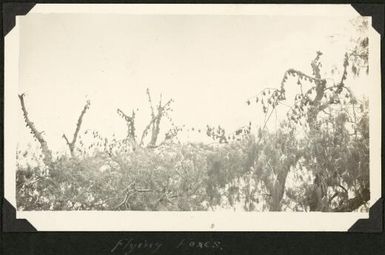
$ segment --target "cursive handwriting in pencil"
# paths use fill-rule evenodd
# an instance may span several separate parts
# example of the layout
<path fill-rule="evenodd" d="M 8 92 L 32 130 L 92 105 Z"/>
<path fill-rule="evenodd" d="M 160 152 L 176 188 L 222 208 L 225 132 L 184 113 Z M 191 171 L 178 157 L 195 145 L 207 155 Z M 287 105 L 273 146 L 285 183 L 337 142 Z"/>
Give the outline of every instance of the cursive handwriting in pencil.
<path fill-rule="evenodd" d="M 111 253 L 115 253 L 127 255 L 130 254 L 134 254 L 138 251 L 140 250 L 147 251 L 152 254 L 154 254 L 162 247 L 162 243 L 158 242 L 151 242 L 147 240 L 136 241 L 133 239 L 120 239 L 114 246 L 111 250 Z"/>

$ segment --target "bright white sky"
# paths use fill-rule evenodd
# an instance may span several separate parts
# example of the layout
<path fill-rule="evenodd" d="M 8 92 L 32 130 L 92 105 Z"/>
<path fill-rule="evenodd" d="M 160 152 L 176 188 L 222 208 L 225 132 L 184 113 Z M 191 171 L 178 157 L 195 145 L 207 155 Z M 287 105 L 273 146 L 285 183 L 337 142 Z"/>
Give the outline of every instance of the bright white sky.
<path fill-rule="evenodd" d="M 258 125 L 264 117 L 259 107 L 245 105 L 246 100 L 266 87 L 279 87 L 284 71 L 291 67 L 310 73 L 310 63 L 318 49 L 324 53 L 325 71 L 329 71 L 334 64 L 341 69 L 343 55 L 354 32 L 348 18 L 276 16 L 181 16 L 81 14 L 31 14 L 20 20 L 20 93 L 26 92 L 25 102 L 31 118 L 39 130 L 43 130 L 51 148 L 57 150 L 64 148 L 65 144 L 61 136 L 65 133 L 72 138 L 77 119 L 86 100 L 91 99 L 91 107 L 85 116 L 82 130 L 97 130 L 108 137 L 113 133 L 122 138 L 126 133 L 126 125 L 116 113 L 118 107 L 127 112 L 137 108 L 137 128 L 140 132 L 149 119 L 149 108 L 145 91 L 150 87 L 154 104 L 161 92 L 165 101 L 170 98 L 175 99 L 173 117 L 176 124 L 185 124 L 189 127 L 204 128 L 206 124 L 222 126 L 231 131 L 251 121 Z M 32 138 L 24 124 L 20 109 L 19 128 L 21 145 L 31 142 Z M 360 90 L 360 82 L 351 83 Z"/>

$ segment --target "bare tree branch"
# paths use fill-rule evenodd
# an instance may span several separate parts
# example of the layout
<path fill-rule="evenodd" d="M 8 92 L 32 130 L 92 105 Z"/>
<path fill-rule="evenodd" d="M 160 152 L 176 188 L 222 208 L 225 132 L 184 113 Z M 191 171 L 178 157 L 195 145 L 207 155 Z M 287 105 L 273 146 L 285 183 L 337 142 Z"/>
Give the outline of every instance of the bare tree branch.
<path fill-rule="evenodd" d="M 43 155 L 43 160 L 44 164 L 48 166 L 52 164 L 52 154 L 50 149 L 49 149 L 46 141 L 42 135 L 43 132 L 39 132 L 36 128 L 33 122 L 29 119 L 28 114 L 28 112 L 25 106 L 24 99 L 25 94 L 24 93 L 20 95 L 18 95 L 20 101 L 24 119 L 27 127 L 31 130 L 31 134 L 37 139 L 40 144 Z"/>
<path fill-rule="evenodd" d="M 88 99 L 85 105 L 82 110 L 77 122 L 75 131 L 71 143 L 64 133 L 62 137 L 65 139 L 65 140 L 68 146 L 72 157 L 76 156 L 74 154 L 74 153 L 76 141 L 80 130 L 83 118 L 87 110 L 88 110 L 90 106 L 90 102 Z"/>
<path fill-rule="evenodd" d="M 156 143 L 160 130 L 160 123 L 162 118 L 165 114 L 168 109 L 169 105 L 174 101 L 171 98 L 166 104 L 162 105 L 162 96 L 161 96 L 157 109 L 157 113 L 155 114 L 152 104 L 150 93 L 148 89 L 147 88 L 147 93 L 149 100 L 151 108 L 151 114 L 152 118 L 143 131 L 139 144 L 142 146 L 144 142 L 145 137 L 147 136 L 150 129 L 151 129 L 151 138 L 149 144 L 152 147 L 156 145 Z"/>
<path fill-rule="evenodd" d="M 146 91 L 147 97 L 148 95 L 148 100 L 150 105 L 151 111 L 151 117 L 154 118 L 155 116 L 154 110 L 151 97 L 149 89 L 147 87 Z"/>
<path fill-rule="evenodd" d="M 121 109 L 117 109 L 117 112 L 119 116 L 120 116 L 126 121 L 128 130 L 127 131 L 127 138 L 131 139 L 135 144 L 136 142 L 136 138 L 135 121 L 135 113 L 133 110 L 131 116 L 126 115 Z"/>

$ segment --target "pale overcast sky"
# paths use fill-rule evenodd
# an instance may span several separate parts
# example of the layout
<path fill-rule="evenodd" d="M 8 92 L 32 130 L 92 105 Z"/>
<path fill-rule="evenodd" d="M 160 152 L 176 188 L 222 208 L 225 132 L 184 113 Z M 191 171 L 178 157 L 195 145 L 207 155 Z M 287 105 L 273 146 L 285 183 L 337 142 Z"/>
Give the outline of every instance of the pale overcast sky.
<path fill-rule="evenodd" d="M 118 107 L 127 112 L 137 108 L 138 131 L 149 121 L 149 107 L 146 97 L 146 88 L 151 89 L 154 103 L 162 92 L 164 101 L 170 98 L 175 99 L 172 116 L 176 124 L 199 128 L 204 128 L 206 124 L 222 126 L 231 131 L 250 122 L 258 124 L 264 119 L 260 108 L 245 105 L 246 100 L 266 87 L 279 87 L 284 71 L 291 67 L 311 73 L 310 63 L 319 49 L 323 52 L 325 71 L 329 71 L 334 66 L 341 68 L 344 53 L 354 32 L 348 18 L 299 16 L 187 16 L 82 14 L 32 14 L 20 19 L 19 91 L 27 93 L 25 100 L 31 119 L 39 130 L 44 130 L 49 144 L 54 150 L 66 147 L 62 137 L 63 132 L 72 137 L 78 116 L 86 100 L 91 99 L 91 108 L 85 116 L 82 130 L 97 130 L 109 137 L 113 132 L 121 137 L 126 134 L 126 125 L 115 112 Z M 19 124 L 20 144 L 31 142 L 32 138 L 25 126 L 20 112 Z M 361 83 L 353 82 L 357 88 Z"/>

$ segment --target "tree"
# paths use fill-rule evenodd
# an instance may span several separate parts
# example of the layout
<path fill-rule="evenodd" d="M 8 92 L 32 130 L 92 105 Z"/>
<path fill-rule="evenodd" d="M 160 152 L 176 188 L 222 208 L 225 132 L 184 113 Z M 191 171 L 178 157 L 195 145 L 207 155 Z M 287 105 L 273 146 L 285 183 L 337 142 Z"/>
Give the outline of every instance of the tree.
<path fill-rule="evenodd" d="M 286 105 L 287 85 L 294 80 L 297 86 L 297 93 L 287 115 L 288 120 L 282 123 L 281 127 L 274 136 L 280 137 L 279 143 L 285 147 L 286 151 L 278 151 L 278 155 L 285 155 L 291 158 L 284 164 L 276 159 L 278 150 L 269 148 L 276 143 L 276 139 L 266 132 L 257 143 L 265 144 L 261 153 L 266 156 L 267 160 L 261 160 L 261 154 L 256 155 L 258 177 L 262 180 L 269 193 L 271 210 L 280 210 L 281 202 L 284 194 L 286 177 L 289 171 L 304 167 L 314 174 L 313 184 L 306 187 L 306 199 L 302 202 L 308 206 L 310 210 L 323 211 L 351 211 L 366 203 L 369 199 L 369 173 L 368 106 L 367 100 L 358 100 L 346 83 L 350 67 L 352 76 L 358 76 L 362 68 L 368 69 L 368 37 L 361 37 L 356 40 L 356 46 L 350 51 L 345 53 L 342 65 L 342 74 L 339 80 L 331 81 L 321 75 L 322 64 L 321 60 L 322 52 L 317 51 L 315 59 L 311 63 L 312 71 L 311 75 L 292 68 L 285 72 L 279 89 L 266 88 L 254 98 L 247 101 L 249 105 L 253 101 L 261 105 L 266 117 L 264 128 L 271 115 L 279 105 Z M 273 172 L 274 179 L 267 178 L 265 172 Z M 291 193 L 291 197 L 299 199 L 300 194 Z M 282 134 L 286 131 L 286 139 L 282 140 Z M 355 197 L 349 199 L 349 193 L 354 193 Z"/>
<path fill-rule="evenodd" d="M 170 106 L 173 101 L 173 99 L 168 100 L 165 104 L 162 104 L 162 94 L 158 104 L 155 111 L 152 101 L 151 95 L 149 89 L 147 89 L 146 92 L 151 111 L 151 118 L 149 122 L 146 126 L 143 131 L 139 142 L 136 141 L 135 113 L 133 110 L 130 116 L 124 113 L 121 109 L 117 109 L 118 115 L 126 121 L 127 125 L 127 139 L 135 149 L 138 146 L 143 146 L 145 138 L 148 136 L 151 130 L 150 140 L 147 147 L 155 147 L 157 144 L 158 138 L 160 131 L 160 126 L 161 120 L 165 117 L 169 118 L 168 113 L 171 109 Z M 166 139 L 170 139 L 172 136 L 176 136 L 178 130 L 179 129 L 175 128 L 169 131 L 166 135 Z"/>

